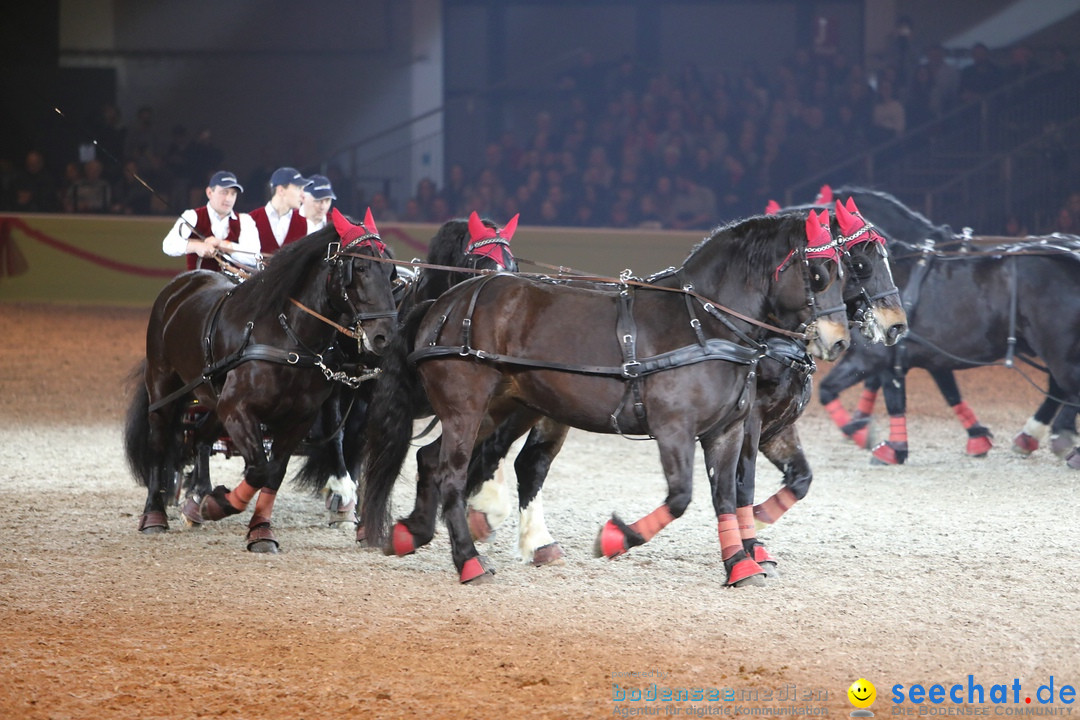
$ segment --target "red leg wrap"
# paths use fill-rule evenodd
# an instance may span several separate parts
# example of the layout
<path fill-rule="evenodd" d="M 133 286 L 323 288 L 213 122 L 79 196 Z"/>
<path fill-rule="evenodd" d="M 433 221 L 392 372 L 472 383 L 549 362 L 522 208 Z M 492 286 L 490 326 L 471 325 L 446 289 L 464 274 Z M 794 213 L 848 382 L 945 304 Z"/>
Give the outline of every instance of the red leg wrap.
<path fill-rule="evenodd" d="M 719 539 L 721 547 L 722 559 L 726 560 L 732 557 L 743 548 L 739 531 L 737 518 L 735 514 L 723 514 L 718 517 L 718 529 Z"/>
<path fill-rule="evenodd" d="M 651 513 L 635 522 L 630 525 L 633 530 L 639 533 L 646 542 L 656 535 L 659 531 L 672 522 L 674 518 L 670 512 L 666 505 L 662 505 Z"/>
<path fill-rule="evenodd" d="M 736 508 L 736 516 L 740 538 L 744 540 L 756 538 L 756 526 L 754 520 L 754 508 L 750 505 Z"/>
<path fill-rule="evenodd" d="M 397 556 L 403 556 L 413 553 L 416 549 L 414 537 L 408 529 L 402 522 L 397 522 L 394 527 L 392 534 L 392 545 L 394 552 Z"/>
<path fill-rule="evenodd" d="M 974 413 L 964 400 L 952 407 L 956 415 L 965 429 L 969 428 L 977 424 L 977 419 Z"/>
<path fill-rule="evenodd" d="M 890 433 L 889 438 L 890 442 L 901 443 L 907 443 L 908 439 L 906 424 L 906 415 L 890 416 Z"/>
<path fill-rule="evenodd" d="M 865 416 L 872 415 L 877 395 L 877 391 L 864 388 L 861 394 L 856 408 L 857 412 Z"/>
<path fill-rule="evenodd" d="M 775 522 L 798 501 L 790 489 L 784 487 L 763 502 L 754 507 L 754 516 L 756 521 L 765 524 L 771 524 Z"/>
<path fill-rule="evenodd" d="M 842 428 L 851 421 L 851 417 L 842 404 L 841 399 L 837 398 L 825 405 L 825 408 L 833 421 L 838 427 Z"/>
<path fill-rule="evenodd" d="M 606 522 L 601 531 L 599 542 L 601 553 L 604 557 L 613 558 L 626 552 L 625 536 L 622 531 L 612 520 Z"/>

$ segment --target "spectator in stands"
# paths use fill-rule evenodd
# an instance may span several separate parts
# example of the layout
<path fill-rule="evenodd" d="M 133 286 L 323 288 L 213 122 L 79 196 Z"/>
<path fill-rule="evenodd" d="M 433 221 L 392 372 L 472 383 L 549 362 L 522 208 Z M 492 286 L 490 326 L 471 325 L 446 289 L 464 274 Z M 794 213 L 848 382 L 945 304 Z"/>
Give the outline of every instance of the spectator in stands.
<path fill-rule="evenodd" d="M 717 213 L 716 199 L 712 190 L 695 182 L 688 174 L 682 174 L 675 177 L 675 184 L 671 206 L 669 227 L 682 230 L 689 229 L 706 229 L 715 224 Z"/>
<path fill-rule="evenodd" d="M 929 102 L 930 109 L 935 117 L 940 117 L 952 109 L 958 96 L 959 89 L 960 73 L 955 66 L 948 61 L 944 47 L 940 45 L 932 45 L 926 52 L 926 66 L 929 72 L 931 88 Z"/>
<path fill-rule="evenodd" d="M 372 194 L 369 204 L 373 217 L 377 223 L 385 221 L 395 221 L 399 219 L 398 215 L 389 202 L 386 194 L 380 191 Z"/>
<path fill-rule="evenodd" d="M 883 143 L 899 138 L 904 134 L 906 123 L 906 114 L 904 106 L 895 95 L 893 80 L 882 78 L 878 83 L 877 96 L 872 109 L 872 120 L 869 137 L 872 144 Z"/>
<path fill-rule="evenodd" d="M 304 188 L 300 213 L 305 219 L 307 223 L 307 235 L 326 227 L 327 222 L 327 215 L 333 202 L 336 198 L 330 180 L 326 176 L 317 174 L 311 176 Z"/>
<path fill-rule="evenodd" d="M 26 155 L 23 169 L 17 179 L 18 187 L 32 194 L 35 204 L 43 212 L 56 212 L 60 207 L 58 195 L 59 186 L 54 178 L 47 168 L 43 154 L 37 150 L 31 150 Z"/>
<path fill-rule="evenodd" d="M 272 173 L 269 183 L 272 193 L 270 200 L 264 206 L 253 209 L 250 214 L 258 230 L 261 252 L 265 255 L 270 255 L 285 244 L 293 242 L 307 235 L 307 223 L 299 212 L 303 197 L 303 188 L 309 182 L 293 167 L 280 167 Z"/>
<path fill-rule="evenodd" d="M 204 126 L 195 135 L 186 150 L 186 166 L 188 174 L 187 183 L 189 192 L 192 196 L 192 203 L 197 195 L 203 178 L 207 177 L 217 167 L 221 166 L 225 158 L 225 152 L 213 142 L 211 130 Z"/>
<path fill-rule="evenodd" d="M 71 203 L 75 213 L 105 213 L 110 211 L 112 207 L 112 189 L 109 183 L 103 176 L 103 167 L 100 161 L 94 159 L 86 161 L 83 165 L 83 176 L 73 185 Z"/>
<path fill-rule="evenodd" d="M 129 215 L 149 215 L 151 211 L 151 204 L 152 194 L 136 179 L 137 171 L 137 166 L 134 160 L 129 160 L 124 163 L 122 179 L 114 185 L 113 194 L 113 204 L 111 211 L 115 213 Z"/>
<path fill-rule="evenodd" d="M 989 48 L 982 42 L 975 44 L 971 51 L 971 57 L 972 63 L 962 70 L 958 89 L 961 102 L 968 103 L 976 101 L 1001 87 L 1004 79 L 1002 70 L 991 58 Z"/>
<path fill-rule="evenodd" d="M 172 256 L 187 255 L 187 268 L 218 270 L 220 265 L 212 258 L 224 241 L 238 245 L 243 253 L 238 259 L 253 263 L 253 256 L 260 252 L 259 233 L 252 218 L 247 214 L 235 212 L 234 208 L 238 196 L 243 190 L 233 172 L 219 171 L 210 178 L 206 191 L 207 202 L 205 206 L 187 210 L 183 213 L 163 240 L 162 247 L 164 254 Z"/>
<path fill-rule="evenodd" d="M 160 136 L 155 121 L 153 108 L 148 105 L 143 105 L 138 109 L 135 123 L 128 129 L 125 137 L 124 154 L 124 159 L 136 159 L 140 176 L 154 183 L 158 183 L 163 161 L 163 141 Z"/>

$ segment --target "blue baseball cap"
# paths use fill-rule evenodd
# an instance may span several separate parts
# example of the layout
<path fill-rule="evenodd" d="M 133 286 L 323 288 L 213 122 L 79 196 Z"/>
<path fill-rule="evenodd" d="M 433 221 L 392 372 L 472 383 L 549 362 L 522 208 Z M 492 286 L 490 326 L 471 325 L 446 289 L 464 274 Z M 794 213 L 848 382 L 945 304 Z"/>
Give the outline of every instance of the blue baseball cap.
<path fill-rule="evenodd" d="M 301 173 L 294 168 L 290 167 L 281 167 L 274 171 L 270 179 L 269 183 L 271 187 L 291 185 L 299 185 L 302 189 L 308 183 L 308 179 L 304 177 Z"/>
<path fill-rule="evenodd" d="M 241 192 L 243 192 L 243 188 L 239 183 L 235 174 L 227 171 L 218 171 L 210 178 L 209 187 L 237 188 Z"/>
<path fill-rule="evenodd" d="M 317 200 L 328 198 L 333 199 L 337 199 L 333 191 L 330 180 L 326 176 L 317 174 L 310 177 L 308 184 L 304 187 L 304 191 Z"/>

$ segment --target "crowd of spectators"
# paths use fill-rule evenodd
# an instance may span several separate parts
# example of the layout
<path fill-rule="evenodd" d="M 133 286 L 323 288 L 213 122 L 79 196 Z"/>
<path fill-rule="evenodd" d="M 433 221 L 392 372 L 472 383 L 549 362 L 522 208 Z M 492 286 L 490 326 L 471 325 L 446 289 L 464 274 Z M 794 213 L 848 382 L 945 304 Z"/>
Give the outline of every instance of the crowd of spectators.
<path fill-rule="evenodd" d="M 380 219 L 436 223 L 473 212 L 504 219 L 520 213 L 527 224 L 628 228 L 708 229 L 722 221 L 759 212 L 790 185 L 945 114 L 957 106 L 1042 69 L 1030 47 L 1018 45 L 1000 62 L 980 43 L 971 48 L 969 63 L 961 68 L 950 62 L 943 48 L 934 46 L 916 56 L 906 35 L 898 34 L 893 54 L 872 73 L 839 52 L 820 54 L 801 49 L 768 73 L 749 61 L 736 71 L 705 72 L 690 63 L 673 72 L 643 67 L 629 57 L 605 66 L 584 51 L 575 66 L 552 80 L 549 107 L 537 111 L 523 131 L 508 131 L 488 143 L 477 166 L 451 165 L 441 187 L 431 178 L 420 179 L 411 198 L 388 198 L 382 192 L 361 199 Z M 164 142 L 149 107 L 140 109 L 134 122 L 124 129 L 114 106 L 106 105 L 94 131 L 104 147 L 124 148 L 122 162 L 109 162 L 97 155 L 69 163 L 55 180 L 42 153 L 31 150 L 19 168 L 11 160 L 0 160 L 0 202 L 4 210 L 55 212 L 168 214 L 173 207 L 192 207 L 205 189 L 206 178 L 227 160 L 206 127 L 193 134 L 178 124 Z M 276 161 L 242 174 L 246 185 L 261 187 Z M 333 166 L 327 172 L 342 198 L 354 197 L 346 178 Z M 1048 61 L 1071 73 L 1068 55 L 1060 49 Z M 165 195 L 150 194 L 141 180 Z"/>

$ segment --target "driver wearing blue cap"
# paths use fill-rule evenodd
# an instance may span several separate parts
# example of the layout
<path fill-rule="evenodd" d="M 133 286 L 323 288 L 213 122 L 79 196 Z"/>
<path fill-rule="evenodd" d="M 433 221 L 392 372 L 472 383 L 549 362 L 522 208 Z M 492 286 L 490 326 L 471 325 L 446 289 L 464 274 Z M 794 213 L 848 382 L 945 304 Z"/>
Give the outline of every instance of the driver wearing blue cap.
<path fill-rule="evenodd" d="M 232 254 L 239 254 L 240 261 L 249 264 L 254 264 L 254 255 L 260 252 L 259 235 L 253 220 L 247 213 L 235 213 L 234 208 L 239 194 L 243 189 L 234 173 L 219 170 L 210 179 L 206 190 L 207 202 L 205 206 L 184 211 L 163 240 L 162 247 L 164 253 L 171 256 L 187 255 L 187 269 L 221 270 L 213 255 L 220 250 Z"/>
<path fill-rule="evenodd" d="M 261 250 L 264 255 L 270 255 L 285 244 L 293 242 L 307 235 L 307 223 L 298 211 L 302 204 L 303 190 L 309 180 L 293 167 L 281 167 L 274 171 L 270 179 L 272 195 L 267 205 L 252 210 L 250 214 L 254 221 L 259 235 Z"/>

